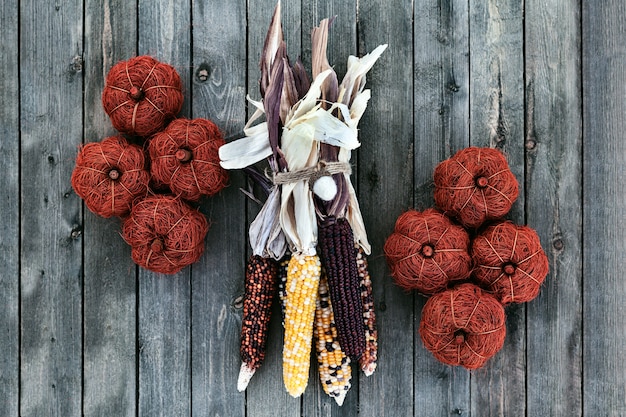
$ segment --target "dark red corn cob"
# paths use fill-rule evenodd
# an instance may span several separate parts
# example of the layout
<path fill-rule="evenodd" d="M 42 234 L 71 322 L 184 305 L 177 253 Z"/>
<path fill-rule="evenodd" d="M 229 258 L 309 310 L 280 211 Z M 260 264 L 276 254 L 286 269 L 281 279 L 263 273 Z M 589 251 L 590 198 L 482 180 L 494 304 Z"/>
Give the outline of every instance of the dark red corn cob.
<path fill-rule="evenodd" d="M 356 259 L 357 252 L 355 248 L 352 229 L 345 218 L 336 219 L 328 218 L 318 229 L 320 256 L 323 267 L 327 273 L 331 299 L 331 303 L 333 307 L 339 342 L 345 352 L 352 360 L 357 361 L 363 354 L 365 350 L 365 335 L 363 317 L 363 302 L 361 296 L 360 281 Z"/>
<path fill-rule="evenodd" d="M 360 281 L 361 296 L 363 301 L 363 320 L 365 328 L 365 337 L 366 343 L 365 350 L 358 363 L 366 376 L 370 376 L 375 370 L 377 363 L 377 330 L 371 279 L 368 269 L 368 264 L 366 256 L 362 248 L 358 247 L 357 259 L 357 265 Z"/>
<path fill-rule="evenodd" d="M 273 259 L 254 255 L 248 261 L 246 269 L 245 290 L 241 336 L 240 353 L 242 361 L 252 370 L 258 369 L 264 360 L 268 328 L 271 314 L 271 308 L 276 289 L 278 265 Z"/>

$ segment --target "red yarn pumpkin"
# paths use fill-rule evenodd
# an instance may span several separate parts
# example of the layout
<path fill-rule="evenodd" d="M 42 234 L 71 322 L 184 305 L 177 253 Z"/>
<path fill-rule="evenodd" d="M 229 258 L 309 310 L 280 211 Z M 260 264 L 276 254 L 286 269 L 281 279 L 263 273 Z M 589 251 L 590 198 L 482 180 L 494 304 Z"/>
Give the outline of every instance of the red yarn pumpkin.
<path fill-rule="evenodd" d="M 518 226 L 508 221 L 496 224 L 488 227 L 473 240 L 472 249 L 472 254 L 475 264 L 473 275 L 477 283 L 493 293 L 503 304 L 528 302 L 538 295 L 541 286 L 549 270 L 549 265 L 547 257 L 542 249 L 538 235 L 533 229 L 525 226 Z"/>
<path fill-rule="evenodd" d="M 476 369 L 481 367 L 502 348 L 506 334 L 504 308 L 495 298 L 472 283 L 465 283 L 453 288 L 434 295 L 426 303 L 422 311 L 419 332 L 424 345 L 439 361 L 449 365 L 460 365 L 468 369 Z"/>
<path fill-rule="evenodd" d="M 135 263 L 149 270 L 161 273 L 172 274 L 197 261 L 203 252 L 204 248 L 204 239 L 208 230 L 208 224 L 204 215 L 193 209 L 181 200 L 173 196 L 163 195 L 148 196 L 134 205 L 130 215 L 123 224 L 123 238 L 132 248 L 131 256 Z"/>
<path fill-rule="evenodd" d="M 106 218 L 114 216 L 125 216 L 130 212 L 133 200 L 139 196 L 146 195 L 150 177 L 148 172 L 145 168 L 145 160 L 143 150 L 138 146 L 128 143 L 121 135 L 107 138 L 100 142 L 88 143 L 81 148 L 76 159 L 76 164 L 71 177 L 72 186 L 76 193 L 84 200 L 87 207 L 96 214 Z"/>
<path fill-rule="evenodd" d="M 228 177 L 227 171 L 221 167 L 219 163 L 218 148 L 225 143 L 217 126 L 209 120 L 199 118 L 194 120 L 180 119 L 172 121 L 165 130 L 154 135 L 149 142 L 149 150 L 151 162 L 151 173 L 154 180 L 158 183 L 169 186 L 173 193 L 185 199 L 195 201 L 203 195 L 214 195 L 227 185 Z"/>
<path fill-rule="evenodd" d="M 509 212 L 513 203 L 518 198 L 518 184 L 503 154 L 496 149 L 486 148 L 469 147 L 458 152 L 452 157 L 440 163 L 436 168 L 434 174 L 435 191 L 434 196 L 436 204 L 449 215 L 456 218 L 467 228 L 476 228 L 486 221 L 501 218 Z"/>
<path fill-rule="evenodd" d="M 446 288 L 451 281 L 464 279 L 469 276 L 471 269 L 471 259 L 468 252 L 469 242 L 469 237 L 466 231 L 461 227 L 452 223 L 445 215 L 433 209 L 428 209 L 423 212 L 412 210 L 403 213 L 397 220 L 394 233 L 390 235 L 384 246 L 384 251 L 394 279 L 397 285 L 407 290 L 416 290 L 425 294 L 433 294 Z"/>
<path fill-rule="evenodd" d="M 107 75 L 105 87 L 102 96 L 102 100 L 105 111 L 110 117 L 113 125 L 120 132 L 131 135 L 148 136 L 160 130 L 180 112 L 183 102 L 182 85 L 179 75 L 172 66 L 158 61 L 150 56 L 139 56 L 126 61 L 120 62 L 113 66 Z"/>

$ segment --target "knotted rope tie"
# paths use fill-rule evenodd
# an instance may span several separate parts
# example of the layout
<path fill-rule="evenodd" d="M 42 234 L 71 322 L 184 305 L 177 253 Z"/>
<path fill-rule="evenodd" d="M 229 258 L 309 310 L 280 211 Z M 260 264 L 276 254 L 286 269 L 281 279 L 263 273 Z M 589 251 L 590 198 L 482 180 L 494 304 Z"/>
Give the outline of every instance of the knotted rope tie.
<path fill-rule="evenodd" d="M 317 179 L 324 176 L 328 176 L 341 173 L 346 173 L 349 175 L 352 173 L 350 164 L 345 162 L 321 162 L 316 165 L 318 166 L 304 168 L 296 171 L 282 172 L 275 173 L 272 178 L 273 184 L 278 185 L 295 183 L 301 181 L 309 181 L 311 187 Z"/>

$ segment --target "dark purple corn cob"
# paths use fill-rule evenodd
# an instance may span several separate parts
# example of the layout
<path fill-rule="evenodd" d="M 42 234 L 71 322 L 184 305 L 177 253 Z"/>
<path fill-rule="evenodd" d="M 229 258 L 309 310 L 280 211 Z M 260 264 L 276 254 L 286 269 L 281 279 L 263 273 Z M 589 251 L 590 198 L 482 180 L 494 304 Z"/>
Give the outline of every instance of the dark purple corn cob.
<path fill-rule="evenodd" d="M 361 284 L 356 261 L 357 252 L 355 247 L 352 229 L 345 218 L 336 219 L 328 218 L 318 229 L 320 259 L 327 274 L 330 292 L 331 302 L 334 313 L 339 342 L 346 354 L 354 361 L 358 361 L 365 351 L 365 334 L 363 316 L 364 309 L 361 294 Z"/>

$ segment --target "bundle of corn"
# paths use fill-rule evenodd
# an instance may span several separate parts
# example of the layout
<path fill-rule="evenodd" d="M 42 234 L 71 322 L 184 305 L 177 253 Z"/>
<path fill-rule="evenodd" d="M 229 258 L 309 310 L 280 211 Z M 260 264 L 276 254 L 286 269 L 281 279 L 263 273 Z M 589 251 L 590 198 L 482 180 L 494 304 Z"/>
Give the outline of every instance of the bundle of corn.
<path fill-rule="evenodd" d="M 316 304 L 318 312 L 317 326 L 328 325 L 331 316 L 334 323 L 332 334 L 316 332 L 318 343 L 344 355 L 343 363 L 333 363 L 340 357 L 319 351 L 320 373 L 327 393 L 341 405 L 349 388 L 349 361 L 360 361 L 366 375 L 370 375 L 376 367 L 376 334 L 371 285 L 364 255 L 371 252 L 355 192 L 350 180 L 350 153 L 359 146 L 357 125 L 366 108 L 371 93 L 364 89 L 365 75 L 387 46 L 383 44 L 362 58 L 349 57 L 347 74 L 340 84 L 326 57 L 329 21 L 325 19 L 312 31 L 312 83 L 299 59 L 293 66 L 288 59 L 280 21 L 280 2 L 276 7 L 262 51 L 260 89 L 262 101 L 249 100 L 256 110 L 244 128 L 245 137 L 222 146 L 219 151 L 222 167 L 229 169 L 245 169 L 251 173 L 250 166 L 266 159 L 272 172 L 266 201 L 250 227 L 249 236 L 254 255 L 279 261 L 287 253 L 291 253 L 284 282 L 279 282 L 281 301 L 284 306 L 283 378 L 286 389 L 294 397 L 301 395 L 307 386 Z M 242 357 L 242 384 L 238 387 L 244 390 L 252 370 L 261 360 Z M 318 300 L 321 266 L 325 269 L 328 278 L 327 291 L 323 285 L 321 293 L 330 300 Z M 266 327 L 259 324 L 253 326 L 259 332 L 266 332 Z M 249 325 L 251 319 L 244 310 L 244 324 Z M 264 340 L 264 335 L 248 338 L 257 341 Z M 263 177 L 256 174 L 256 181 L 263 183 Z M 265 122 L 256 122 L 264 114 Z"/>

